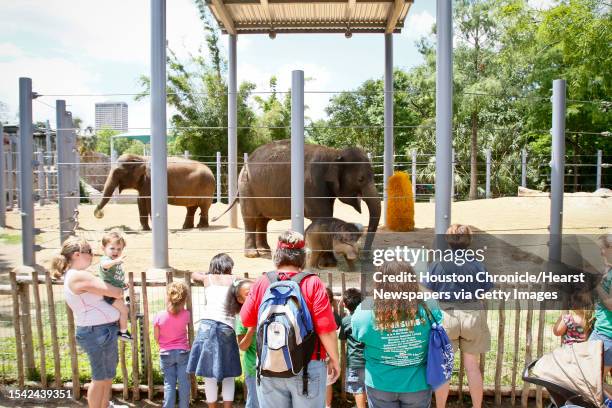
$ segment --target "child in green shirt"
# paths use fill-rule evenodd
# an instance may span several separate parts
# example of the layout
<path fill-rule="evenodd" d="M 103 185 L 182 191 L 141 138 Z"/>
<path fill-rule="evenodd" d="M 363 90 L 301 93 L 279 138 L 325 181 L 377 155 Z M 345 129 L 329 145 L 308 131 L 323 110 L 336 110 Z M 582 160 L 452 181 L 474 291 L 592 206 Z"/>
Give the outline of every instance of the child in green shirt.
<path fill-rule="evenodd" d="M 123 250 L 126 244 L 124 238 L 117 232 L 109 232 L 102 237 L 102 245 L 104 254 L 100 260 L 99 269 L 99 277 L 105 282 L 111 285 L 125 290 L 127 286 L 125 282 L 125 276 L 122 265 L 126 257 L 122 255 Z M 119 324 L 120 330 L 118 334 L 118 338 L 123 341 L 131 341 L 132 337 L 127 329 L 128 315 L 128 310 L 127 306 L 122 298 L 113 298 L 105 296 L 104 300 L 120 312 L 120 317 Z"/>
<path fill-rule="evenodd" d="M 242 364 L 247 390 L 247 394 L 245 408 L 259 408 L 259 406 L 256 389 L 256 362 L 257 356 L 255 336 L 256 331 L 256 327 L 247 328 L 243 326 L 240 316 L 237 316 L 235 329 L 240 350 L 243 351 L 242 356 Z M 252 282 L 249 280 L 236 280 L 228 293 L 227 308 L 230 314 L 238 315 L 242 306 L 250 290 Z"/>

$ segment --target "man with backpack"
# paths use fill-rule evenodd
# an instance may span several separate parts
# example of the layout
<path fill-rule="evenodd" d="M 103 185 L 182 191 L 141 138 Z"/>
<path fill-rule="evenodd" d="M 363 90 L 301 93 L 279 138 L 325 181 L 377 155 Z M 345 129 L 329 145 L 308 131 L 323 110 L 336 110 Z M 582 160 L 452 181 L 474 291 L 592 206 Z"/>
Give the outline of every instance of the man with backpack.
<path fill-rule="evenodd" d="M 261 406 L 276 408 L 317 408 L 325 406 L 327 371 L 334 382 L 340 374 L 336 325 L 323 282 L 314 274 L 302 271 L 306 261 L 305 243 L 302 235 L 292 231 L 287 231 L 280 235 L 274 257 L 276 271 L 265 274 L 254 283 L 240 313 L 243 325 L 247 327 L 257 327 L 257 393 Z"/>

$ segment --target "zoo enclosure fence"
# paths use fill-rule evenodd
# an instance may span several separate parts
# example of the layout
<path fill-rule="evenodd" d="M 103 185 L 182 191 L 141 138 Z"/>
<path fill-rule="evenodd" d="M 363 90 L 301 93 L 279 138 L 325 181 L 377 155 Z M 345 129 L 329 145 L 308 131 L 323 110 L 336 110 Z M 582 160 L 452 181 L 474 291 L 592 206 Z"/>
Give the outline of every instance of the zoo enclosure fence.
<path fill-rule="evenodd" d="M 10 273 L 10 285 L 0 285 L 0 381 L 21 387 L 70 388 L 77 399 L 81 396 L 82 386 L 90 380 L 90 368 L 86 355 L 76 344 L 74 318 L 63 298 L 63 282 L 52 280 L 48 271 L 34 271 L 31 277 Z M 513 406 L 517 403 L 526 408 L 529 398 L 535 397 L 537 406 L 541 407 L 545 393 L 542 389 L 523 382 L 521 376 L 524 364 L 559 346 L 559 339 L 554 336 L 551 329 L 559 312 L 537 310 L 532 301 L 507 304 L 501 303 L 497 309 L 487 311 L 488 324 L 491 329 L 491 351 L 480 356 L 480 367 L 484 376 L 485 394 L 494 397 L 496 405 L 501 405 L 502 397 L 509 397 Z M 154 314 L 165 309 L 165 286 L 172 280 L 183 280 L 191 293 L 186 307 L 193 313 L 189 327 L 189 340 L 193 341 L 195 329 L 204 300 L 203 287 L 192 285 L 190 271 L 179 274 L 167 273 L 165 281 L 147 281 L 144 271 L 139 276 L 130 271 L 127 278 L 132 285 L 129 298 L 136 300 L 130 303 L 130 322 L 134 340 L 130 345 L 119 341 L 120 363 L 115 382 L 119 382 L 124 398 L 140 399 L 145 393 L 149 399 L 163 390 L 158 347 L 153 338 L 152 322 Z M 334 291 L 336 297 L 358 280 L 359 273 L 328 273 L 319 275 Z M 462 359 L 457 356 L 450 390 L 461 399 L 467 392 Z M 340 347 L 342 374 L 339 380 L 344 391 L 346 359 L 346 344 L 342 341 Z M 192 395 L 196 396 L 197 384 L 192 376 Z M 340 304 L 339 311 L 341 315 L 345 312 Z"/>

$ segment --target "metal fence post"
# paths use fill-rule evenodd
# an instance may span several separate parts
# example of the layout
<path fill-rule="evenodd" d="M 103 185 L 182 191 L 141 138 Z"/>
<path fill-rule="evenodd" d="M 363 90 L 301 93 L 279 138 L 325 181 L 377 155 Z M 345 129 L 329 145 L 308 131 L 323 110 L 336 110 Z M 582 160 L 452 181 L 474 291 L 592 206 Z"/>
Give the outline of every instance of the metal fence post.
<path fill-rule="evenodd" d="M 217 203 L 221 203 L 222 190 L 222 184 L 221 180 L 222 176 L 221 169 L 221 152 L 216 152 L 216 182 L 217 186 L 216 191 L 216 201 Z"/>
<path fill-rule="evenodd" d="M 414 202 L 416 202 L 416 197 L 417 169 L 417 153 L 416 149 L 412 149 L 411 153 L 412 181 L 412 187 Z"/>
<path fill-rule="evenodd" d="M 527 150 L 523 148 L 521 151 L 521 186 L 525 188 L 527 187 Z"/>
<path fill-rule="evenodd" d="M 30 78 L 19 78 L 19 105 L 20 135 L 21 139 L 20 148 L 20 155 L 22 156 L 20 162 L 20 183 L 21 187 L 20 191 L 22 235 L 22 260 L 24 266 L 35 267 L 34 236 L 34 216 L 33 193 L 33 153 L 32 114 L 32 102 L 33 98 L 32 87 L 32 82 Z"/>
<path fill-rule="evenodd" d="M 487 148 L 486 151 L 486 180 L 485 191 L 485 195 L 486 199 L 491 198 L 491 148 Z"/>
<path fill-rule="evenodd" d="M 9 138 L 9 151 L 6 152 L 6 174 L 7 184 L 6 186 L 8 194 L 8 198 L 7 207 L 12 209 L 14 206 L 15 184 L 14 159 L 14 145 L 12 138 Z"/>
<path fill-rule="evenodd" d="M 437 35 L 436 58 L 436 157 L 435 184 L 435 231 L 437 235 L 445 234 L 451 219 L 451 197 L 454 191 L 451 187 L 452 179 L 452 138 L 452 51 L 453 47 L 452 12 L 452 4 L 450 0 L 437 0 L 436 15 Z"/>
<path fill-rule="evenodd" d="M 601 187 L 602 171 L 602 167 L 603 155 L 602 150 L 598 150 L 597 153 L 597 158 L 596 179 L 596 190 L 600 189 Z"/>
<path fill-rule="evenodd" d="M 451 201 L 454 201 L 455 197 L 455 173 L 456 165 L 455 161 L 456 157 L 455 150 L 453 147 L 451 150 L 451 164 L 452 162 L 451 171 Z"/>
<path fill-rule="evenodd" d="M 292 230 L 302 233 L 304 233 L 304 72 L 300 70 L 293 70 L 292 75 L 291 100 L 291 222 Z"/>
<path fill-rule="evenodd" d="M 45 149 L 44 153 L 45 159 L 43 164 L 49 165 L 53 164 L 52 161 L 52 157 L 51 134 L 51 130 L 49 120 L 47 120 L 45 124 Z"/>
<path fill-rule="evenodd" d="M 37 181 L 39 193 L 38 197 L 39 205 L 42 206 L 45 204 L 46 190 L 46 178 L 44 162 L 44 156 L 42 150 L 38 150 L 36 154 L 37 169 L 38 175 L 38 179 Z"/>
<path fill-rule="evenodd" d="M 4 134 L 3 125 L 0 121 L 0 227 L 6 227 L 6 200 L 5 179 L 5 163 L 4 140 Z"/>
<path fill-rule="evenodd" d="M 17 207 L 20 209 L 22 208 L 21 197 L 21 178 L 20 174 L 21 170 L 21 144 L 20 140 L 21 138 L 21 134 L 19 130 L 16 138 L 15 136 L 13 147 L 15 147 L 14 163 L 15 179 L 15 194 L 17 203 Z"/>
<path fill-rule="evenodd" d="M 560 261 L 562 250 L 562 235 L 563 205 L 564 185 L 565 163 L 565 125 L 566 103 L 566 80 L 553 80 L 552 115 L 552 141 L 551 174 L 551 187 L 550 196 L 551 200 L 550 213 L 550 230 L 549 259 L 552 261 Z"/>
<path fill-rule="evenodd" d="M 166 90 L 166 0 L 151 0 L 151 140 L 151 210 L 153 243 L 152 248 L 153 255 L 152 257 L 153 269 L 169 269 L 168 248 L 168 220 L 167 151 L 166 104 Z"/>

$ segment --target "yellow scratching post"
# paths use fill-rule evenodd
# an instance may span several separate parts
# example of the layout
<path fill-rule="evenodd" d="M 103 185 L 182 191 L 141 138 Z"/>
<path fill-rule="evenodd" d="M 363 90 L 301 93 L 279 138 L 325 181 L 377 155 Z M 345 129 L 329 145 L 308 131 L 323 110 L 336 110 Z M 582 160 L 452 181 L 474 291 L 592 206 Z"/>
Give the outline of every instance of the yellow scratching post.
<path fill-rule="evenodd" d="M 387 218 L 386 227 L 393 231 L 414 231 L 414 201 L 411 182 L 409 175 L 405 172 L 396 172 L 388 179 L 388 189 Z"/>

